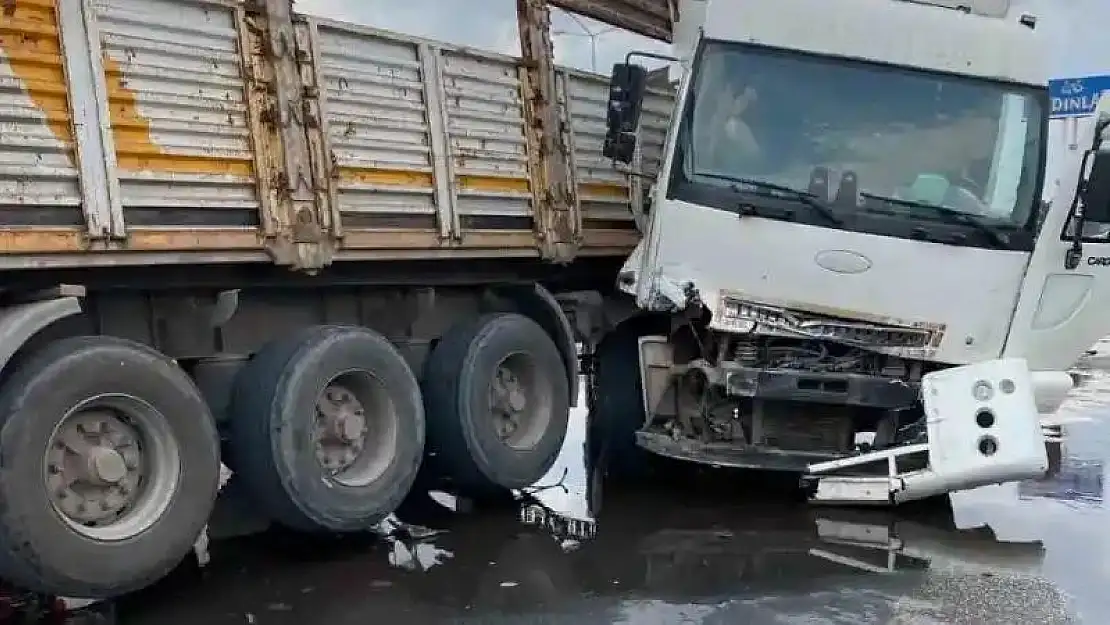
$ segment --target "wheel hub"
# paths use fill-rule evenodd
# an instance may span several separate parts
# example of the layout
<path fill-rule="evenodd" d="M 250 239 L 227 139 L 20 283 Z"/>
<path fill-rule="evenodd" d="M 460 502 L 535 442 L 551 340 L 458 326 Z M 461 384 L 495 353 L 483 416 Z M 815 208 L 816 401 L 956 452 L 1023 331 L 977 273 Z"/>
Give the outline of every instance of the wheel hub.
<path fill-rule="evenodd" d="M 364 420 L 359 414 L 343 414 L 338 421 L 336 428 L 336 436 L 343 441 L 349 443 L 355 442 L 363 437 L 365 427 Z"/>
<path fill-rule="evenodd" d="M 88 478 L 90 482 L 95 482 L 102 485 L 118 484 L 127 474 L 128 469 L 122 454 L 112 448 L 103 446 L 96 446 L 90 450 L 89 457 Z"/>
<path fill-rule="evenodd" d="M 367 430 L 366 416 L 362 403 L 349 389 L 339 384 L 333 384 L 328 386 L 317 404 L 317 419 L 315 431 L 317 461 L 331 473 L 336 474 L 348 469 L 356 460 L 364 447 Z"/>
<path fill-rule="evenodd" d="M 520 381 L 515 372 L 503 363 L 497 369 L 491 387 L 491 409 L 495 417 L 499 436 L 504 440 L 509 438 L 520 428 L 520 421 L 528 406 L 528 400 Z"/>
<path fill-rule="evenodd" d="M 138 486 L 144 478 L 142 450 L 137 432 L 129 423 L 110 411 L 89 411 L 73 415 L 65 420 L 55 432 L 47 457 L 47 484 L 53 504 L 69 521 L 87 527 L 97 527 L 115 522 L 135 505 L 139 492 Z"/>

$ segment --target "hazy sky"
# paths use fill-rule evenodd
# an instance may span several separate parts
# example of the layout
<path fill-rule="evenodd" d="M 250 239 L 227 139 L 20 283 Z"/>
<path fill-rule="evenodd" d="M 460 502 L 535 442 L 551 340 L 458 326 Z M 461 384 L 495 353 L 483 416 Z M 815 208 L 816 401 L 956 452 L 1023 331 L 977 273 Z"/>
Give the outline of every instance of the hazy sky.
<path fill-rule="evenodd" d="M 515 0 L 296 0 L 297 10 L 331 18 L 350 21 L 405 33 L 513 54 L 517 52 L 515 12 Z M 1014 4 L 1039 15 L 1040 25 L 1053 42 L 1050 58 L 1053 74 L 1060 77 L 1110 72 L 1110 43 L 1103 32 L 1110 14 L 1110 0 L 1014 0 Z M 555 10 L 553 21 L 556 34 L 555 44 L 560 63 L 590 70 L 591 60 L 591 38 L 585 32 L 598 33 L 604 31 L 604 26 L 582 18 L 573 19 Z M 618 31 L 609 31 L 595 38 L 599 72 L 608 73 L 609 66 L 633 46 L 642 49 L 657 47 L 636 36 Z"/>

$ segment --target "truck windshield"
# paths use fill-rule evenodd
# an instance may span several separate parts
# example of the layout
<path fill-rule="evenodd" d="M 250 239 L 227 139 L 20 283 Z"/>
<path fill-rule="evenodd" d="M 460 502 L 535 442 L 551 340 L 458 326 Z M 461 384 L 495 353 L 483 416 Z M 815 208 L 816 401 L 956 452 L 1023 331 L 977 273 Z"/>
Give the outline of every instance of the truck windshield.
<path fill-rule="evenodd" d="M 1037 88 L 837 58 L 773 50 L 745 44 L 710 42 L 701 49 L 687 102 L 669 196 L 677 199 L 732 210 L 740 204 L 767 218 L 785 214 L 796 221 L 877 234 L 942 240 L 959 244 L 1017 249 L 1031 246 L 1033 237 L 1009 235 L 1032 232 L 1042 176 L 1043 91 Z M 792 202 L 805 205 L 776 213 L 772 205 Z M 761 207 L 761 198 L 773 204 Z"/>

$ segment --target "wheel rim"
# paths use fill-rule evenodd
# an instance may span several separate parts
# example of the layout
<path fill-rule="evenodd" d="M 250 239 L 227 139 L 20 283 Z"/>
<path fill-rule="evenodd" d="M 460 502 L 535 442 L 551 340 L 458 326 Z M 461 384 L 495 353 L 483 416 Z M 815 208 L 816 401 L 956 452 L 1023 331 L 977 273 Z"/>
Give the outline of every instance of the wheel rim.
<path fill-rule="evenodd" d="M 100 541 L 122 541 L 138 536 L 156 523 L 174 500 L 181 472 L 181 450 L 166 417 L 147 402 L 132 396 L 120 394 L 93 397 L 75 406 L 56 425 L 50 437 L 44 459 L 44 484 L 54 510 L 69 527 L 85 537 Z"/>
<path fill-rule="evenodd" d="M 553 390 L 538 373 L 539 369 L 531 356 L 523 353 L 514 353 L 503 359 L 495 369 L 490 388 L 490 410 L 494 428 L 503 443 L 516 450 L 525 450 L 533 448 L 539 443 L 550 422 L 553 399 Z"/>
<path fill-rule="evenodd" d="M 351 370 L 332 377 L 317 399 L 314 441 L 317 461 L 331 480 L 347 486 L 358 487 L 368 485 L 382 476 L 395 458 L 399 417 L 383 383 L 367 371 Z"/>

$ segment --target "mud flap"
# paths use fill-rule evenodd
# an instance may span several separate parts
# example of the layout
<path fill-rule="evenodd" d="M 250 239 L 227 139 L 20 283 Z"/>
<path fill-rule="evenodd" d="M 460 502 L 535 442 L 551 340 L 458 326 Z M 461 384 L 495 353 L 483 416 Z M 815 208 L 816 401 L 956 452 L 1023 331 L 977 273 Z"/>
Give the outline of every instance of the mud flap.
<path fill-rule="evenodd" d="M 908 445 L 810 465 L 805 479 L 811 486 L 809 498 L 812 503 L 870 505 L 893 505 L 987 485 L 1037 478 L 1044 475 L 1048 467 L 1045 437 L 1034 398 L 1032 378 L 1024 359 L 1003 359 L 950 368 L 923 376 L 922 395 L 926 417 L 927 443 Z M 900 472 L 898 460 L 921 454 L 927 455 L 927 465 L 922 469 Z M 886 474 L 851 475 L 852 470 L 880 463 L 886 464 Z"/>

